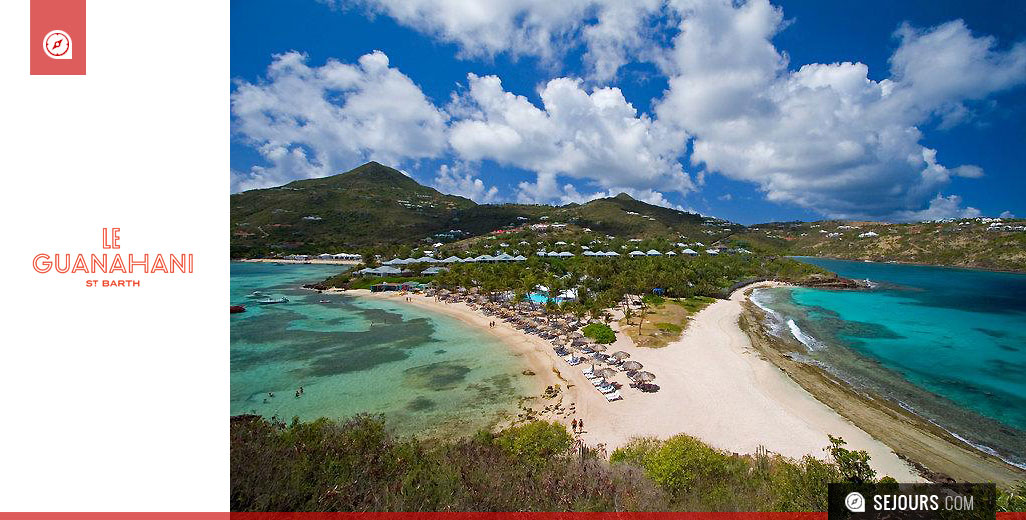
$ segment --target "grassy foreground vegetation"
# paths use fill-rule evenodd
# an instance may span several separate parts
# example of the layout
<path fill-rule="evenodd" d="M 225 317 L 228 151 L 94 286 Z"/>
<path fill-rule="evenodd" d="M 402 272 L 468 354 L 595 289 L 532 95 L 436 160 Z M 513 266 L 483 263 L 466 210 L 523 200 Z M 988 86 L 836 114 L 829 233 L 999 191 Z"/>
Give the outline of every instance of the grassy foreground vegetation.
<path fill-rule="evenodd" d="M 876 479 L 865 452 L 845 450 L 843 440 L 834 438 L 825 450 L 831 462 L 808 456 L 798 461 L 762 451 L 754 455 L 738 455 L 717 451 L 691 436 L 679 435 L 666 440 L 638 439 L 612 453 L 608 461 L 592 450 L 576 444 L 563 425 L 539 421 L 523 424 L 498 432 L 480 431 L 471 437 L 432 442 L 393 435 L 380 417 L 360 415 L 338 423 L 323 418 L 310 423 L 270 421 L 254 416 L 238 416 L 231 419 L 231 511 L 797 511 L 826 511 L 828 482 L 864 482 Z M 999 495 L 1000 510 L 1026 510 L 1026 484 Z"/>

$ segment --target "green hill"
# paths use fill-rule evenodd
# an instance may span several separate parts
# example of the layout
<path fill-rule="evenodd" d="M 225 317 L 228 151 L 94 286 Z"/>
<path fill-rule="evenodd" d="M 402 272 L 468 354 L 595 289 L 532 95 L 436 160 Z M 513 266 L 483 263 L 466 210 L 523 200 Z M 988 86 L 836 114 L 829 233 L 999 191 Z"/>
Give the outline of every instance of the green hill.
<path fill-rule="evenodd" d="M 450 240 L 482 235 L 500 229 L 539 223 L 565 223 L 620 237 L 654 238 L 681 235 L 710 242 L 743 228 L 737 225 L 691 213 L 648 204 L 624 195 L 562 206 L 515 204 L 479 205 L 466 198 L 443 194 L 432 188 L 424 186 L 398 171 L 375 162 L 371 162 L 350 171 L 330 177 L 297 181 L 279 187 L 249 191 L 231 195 L 231 246 L 233 258 L 265 255 L 271 252 L 315 253 L 380 245 L 411 244 L 427 240 Z M 460 230 L 460 234 L 439 236 L 452 230 Z"/>
<path fill-rule="evenodd" d="M 255 190 L 231 195 L 231 235 L 232 257 L 254 256 L 273 251 L 319 252 L 326 248 L 334 249 L 379 244 L 412 242 L 447 229 L 458 211 L 476 206 L 474 202 L 466 198 L 442 194 L 433 188 L 425 187 L 398 171 L 375 162 L 371 162 L 345 173 L 323 178 L 296 181 L 279 187 Z"/>
<path fill-rule="evenodd" d="M 414 245 L 427 242 L 460 240 L 485 235 L 500 229 L 512 229 L 540 223 L 566 223 L 576 230 L 588 230 L 621 238 L 659 239 L 667 242 L 698 242 L 741 247 L 768 254 L 821 256 L 857 260 L 888 261 L 1026 271 L 1026 220 L 967 219 L 907 224 L 836 221 L 767 223 L 747 227 L 718 219 L 645 203 L 622 193 L 617 196 L 561 206 L 520 204 L 479 204 L 462 197 L 443 194 L 394 169 L 372 161 L 350 171 L 330 177 L 297 181 L 282 186 L 231 195 L 231 252 L 233 257 L 263 256 L 272 253 L 311 253 L 353 251 L 374 246 Z"/>
<path fill-rule="evenodd" d="M 900 224 L 876 222 L 835 221 L 772 223 L 752 226 L 730 238 L 734 240 L 742 240 L 767 250 L 786 254 L 888 262 L 897 262 L 1021 271 L 1026 271 L 1026 221 L 1003 219 L 999 222 L 989 219 L 967 219 Z"/>

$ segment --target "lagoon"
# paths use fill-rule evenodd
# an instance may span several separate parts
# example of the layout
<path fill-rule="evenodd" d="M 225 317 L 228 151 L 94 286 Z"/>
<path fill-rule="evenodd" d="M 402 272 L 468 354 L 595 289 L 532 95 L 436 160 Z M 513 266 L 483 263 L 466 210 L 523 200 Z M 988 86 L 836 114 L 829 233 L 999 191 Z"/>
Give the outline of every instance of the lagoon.
<path fill-rule="evenodd" d="M 813 258 L 798 258 L 848 277 L 869 280 L 874 288 L 859 291 L 782 288 L 757 290 L 752 300 L 770 312 L 770 327 L 780 336 L 797 339 L 795 358 L 822 366 L 859 389 L 890 398 L 907 409 L 936 423 L 964 441 L 1020 466 L 1026 465 L 1026 299 L 1026 275 L 928 266 L 858 262 Z"/>
<path fill-rule="evenodd" d="M 231 304 L 246 304 L 247 312 L 230 316 L 231 391 L 230 406 L 231 415 L 250 413 L 290 421 L 294 416 L 306 421 L 323 417 L 338 419 L 360 413 L 383 414 L 398 432 L 434 437 L 454 431 L 474 431 L 516 411 L 519 399 L 531 393 L 528 377 L 521 374 L 523 363 L 496 339 L 446 316 L 395 303 L 340 294 L 322 294 L 301 288 L 303 283 L 317 282 L 345 268 L 325 265 L 277 265 L 265 263 L 231 263 Z M 286 295 L 290 303 L 275 305 L 255 305 L 254 290 L 273 298 Z M 294 395 L 300 385 L 304 391 L 301 398 Z"/>

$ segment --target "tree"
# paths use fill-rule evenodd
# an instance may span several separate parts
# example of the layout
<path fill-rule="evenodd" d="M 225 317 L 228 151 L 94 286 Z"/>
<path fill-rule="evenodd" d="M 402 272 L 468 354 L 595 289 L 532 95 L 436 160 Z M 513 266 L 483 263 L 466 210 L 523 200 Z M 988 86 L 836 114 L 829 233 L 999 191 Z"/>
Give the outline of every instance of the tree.
<path fill-rule="evenodd" d="M 870 456 L 863 450 L 852 451 L 842 447 L 847 443 L 841 438 L 827 435 L 831 445 L 823 449 L 830 453 L 842 475 L 848 482 L 858 484 L 874 482 L 876 473 L 869 465 Z"/>

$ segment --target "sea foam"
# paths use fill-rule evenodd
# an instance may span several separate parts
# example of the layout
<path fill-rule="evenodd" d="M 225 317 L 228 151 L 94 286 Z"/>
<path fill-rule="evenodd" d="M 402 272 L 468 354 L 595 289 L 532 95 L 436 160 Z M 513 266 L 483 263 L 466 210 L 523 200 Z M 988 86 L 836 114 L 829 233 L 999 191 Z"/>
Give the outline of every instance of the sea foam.
<path fill-rule="evenodd" d="M 824 345 L 820 342 L 800 329 L 793 319 L 787 319 L 787 325 L 795 339 L 804 345 L 810 352 L 823 349 Z"/>

